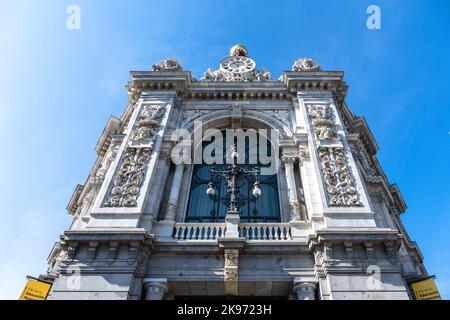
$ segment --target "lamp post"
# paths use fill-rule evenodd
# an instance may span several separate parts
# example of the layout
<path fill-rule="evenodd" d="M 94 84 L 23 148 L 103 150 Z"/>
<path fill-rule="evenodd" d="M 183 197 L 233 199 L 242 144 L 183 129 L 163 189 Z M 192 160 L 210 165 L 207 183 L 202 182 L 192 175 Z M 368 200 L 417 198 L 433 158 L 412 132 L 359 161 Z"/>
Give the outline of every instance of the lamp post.
<path fill-rule="evenodd" d="M 227 166 L 224 170 L 219 170 L 211 169 L 212 177 L 221 177 L 225 179 L 227 183 L 226 185 L 227 191 L 230 195 L 230 201 L 227 212 L 227 215 L 239 215 L 239 210 L 237 200 L 237 196 L 239 193 L 239 180 L 248 176 L 253 176 L 257 177 L 260 171 L 259 168 L 255 168 L 247 169 L 237 165 L 236 160 L 239 156 L 236 145 L 234 144 L 231 151 L 231 156 L 232 164 Z M 254 184 L 252 194 L 257 198 L 261 196 L 262 192 L 260 188 L 260 184 L 257 179 Z M 208 185 L 207 193 L 209 197 L 215 196 L 215 192 L 214 185 L 211 181 Z"/>

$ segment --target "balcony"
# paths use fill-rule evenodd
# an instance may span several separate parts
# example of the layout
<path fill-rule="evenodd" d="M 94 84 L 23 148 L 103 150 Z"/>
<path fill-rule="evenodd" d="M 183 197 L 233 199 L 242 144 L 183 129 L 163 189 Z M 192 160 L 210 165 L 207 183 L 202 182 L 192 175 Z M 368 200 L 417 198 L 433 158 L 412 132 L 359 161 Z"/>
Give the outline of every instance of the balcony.
<path fill-rule="evenodd" d="M 282 241 L 292 240 L 291 227 L 289 223 L 240 223 L 238 227 L 239 237 L 243 237 L 249 240 L 259 240 Z M 215 240 L 224 237 L 226 230 L 226 223 L 176 223 L 173 232 L 173 238 L 177 240 Z"/>

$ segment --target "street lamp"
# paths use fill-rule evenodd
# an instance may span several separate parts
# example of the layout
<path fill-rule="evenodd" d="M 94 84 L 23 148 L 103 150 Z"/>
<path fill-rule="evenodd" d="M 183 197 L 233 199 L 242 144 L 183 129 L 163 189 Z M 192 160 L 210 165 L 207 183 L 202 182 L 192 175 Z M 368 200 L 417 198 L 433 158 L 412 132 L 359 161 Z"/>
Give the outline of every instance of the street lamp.
<path fill-rule="evenodd" d="M 208 184 L 208 188 L 206 192 L 207 192 L 208 197 L 210 197 L 210 198 L 214 196 L 215 195 L 215 191 L 214 186 L 212 182 L 211 182 L 209 183 Z"/>
<path fill-rule="evenodd" d="M 259 198 L 261 196 L 262 192 L 260 188 L 260 184 L 258 180 L 256 181 L 255 181 L 253 190 L 252 192 L 255 198 Z"/>

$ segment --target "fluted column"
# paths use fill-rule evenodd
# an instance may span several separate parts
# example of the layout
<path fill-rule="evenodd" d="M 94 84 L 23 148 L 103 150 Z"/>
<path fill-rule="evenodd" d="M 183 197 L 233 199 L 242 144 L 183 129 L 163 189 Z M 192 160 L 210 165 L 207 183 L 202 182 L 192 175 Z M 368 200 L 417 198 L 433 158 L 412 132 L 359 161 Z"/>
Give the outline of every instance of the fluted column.
<path fill-rule="evenodd" d="M 293 290 L 296 295 L 298 300 L 316 300 L 316 292 L 317 284 L 313 282 L 302 282 L 294 285 Z"/>
<path fill-rule="evenodd" d="M 300 209 L 297 192 L 294 174 L 294 163 L 297 157 L 291 156 L 283 156 L 282 160 L 284 164 L 287 184 L 289 201 L 291 213 L 291 221 L 300 221 Z"/>
<path fill-rule="evenodd" d="M 177 164 L 176 167 L 172 183 L 172 185 L 169 198 L 167 210 L 164 220 L 169 221 L 174 221 L 176 216 L 176 210 L 178 206 L 178 199 L 181 187 L 181 185 L 184 169 L 184 164 Z"/>
<path fill-rule="evenodd" d="M 164 296 L 167 292 L 168 291 L 167 284 L 167 279 L 155 279 L 148 278 L 143 280 L 144 287 L 145 291 L 145 300 L 163 300 Z"/>

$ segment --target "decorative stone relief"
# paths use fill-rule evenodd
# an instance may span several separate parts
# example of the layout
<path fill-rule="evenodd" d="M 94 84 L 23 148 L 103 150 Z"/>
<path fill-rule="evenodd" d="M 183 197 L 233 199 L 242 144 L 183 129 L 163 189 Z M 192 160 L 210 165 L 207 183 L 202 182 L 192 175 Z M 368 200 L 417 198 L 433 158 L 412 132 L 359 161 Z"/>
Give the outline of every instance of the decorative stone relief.
<path fill-rule="evenodd" d="M 88 251 L 88 259 L 92 261 L 95 260 L 98 244 L 98 242 L 92 241 L 94 242 L 89 242 Z"/>
<path fill-rule="evenodd" d="M 224 276 L 224 280 L 227 281 L 237 281 L 238 277 L 238 261 L 239 251 L 237 250 L 225 250 L 225 255 Z"/>
<path fill-rule="evenodd" d="M 147 105 L 149 106 L 144 106 L 139 119 L 133 135 L 133 138 L 130 143 L 131 146 L 145 146 L 152 149 L 154 144 L 156 135 L 157 135 L 160 124 L 166 110 L 165 106 L 157 105 Z"/>
<path fill-rule="evenodd" d="M 136 207 L 139 194 L 145 177 L 146 171 L 154 145 L 156 141 L 157 132 L 166 109 L 165 106 L 157 105 L 144 106 L 134 131 L 131 135 L 132 139 L 130 139 L 129 146 L 124 152 L 121 163 L 114 176 L 111 189 L 104 204 L 105 207 Z"/>
<path fill-rule="evenodd" d="M 115 241 L 111 242 L 109 244 L 107 255 L 107 264 L 110 265 L 113 263 L 116 258 L 118 249 L 119 243 Z"/>
<path fill-rule="evenodd" d="M 329 204 L 332 206 L 358 206 L 362 205 L 355 187 L 353 179 L 346 164 L 344 152 L 342 146 L 337 146 L 333 147 L 318 147 L 318 153 L 319 159 L 321 163 L 323 175 L 329 197 Z"/>
<path fill-rule="evenodd" d="M 139 195 L 142 184 L 144 180 L 147 166 L 150 159 L 151 149 L 149 148 L 128 148 L 125 153 L 120 167 L 117 171 L 113 180 L 113 185 L 104 205 L 106 207 L 137 207 L 137 199 Z"/>
<path fill-rule="evenodd" d="M 307 108 L 311 123 L 319 159 L 329 201 L 329 206 L 361 206 L 362 204 L 355 186 L 355 181 L 348 167 L 343 145 L 337 133 L 333 111 L 329 105 L 308 105 Z"/>
<path fill-rule="evenodd" d="M 269 71 L 264 68 L 261 72 L 256 69 L 249 73 L 244 74 L 228 72 L 225 72 L 220 69 L 218 70 L 214 70 L 209 67 L 200 80 L 211 81 L 237 82 L 239 81 L 241 82 L 258 81 L 273 80 L 271 75 Z"/>
<path fill-rule="evenodd" d="M 321 247 L 316 249 L 314 253 L 315 257 L 315 261 L 317 265 L 324 266 L 329 266 L 333 265 L 335 261 L 333 257 L 333 247 L 332 243 L 326 243 Z"/>
<path fill-rule="evenodd" d="M 302 71 L 320 71 L 320 67 L 313 59 L 309 58 L 305 58 L 295 61 L 295 63 L 293 65 L 291 70 L 295 72 Z"/>
<path fill-rule="evenodd" d="M 291 219 L 294 221 L 300 221 L 301 219 L 300 210 L 300 206 L 299 202 L 297 198 L 290 198 L 289 201 L 290 208 L 291 214 Z"/>
<path fill-rule="evenodd" d="M 331 141 L 335 140 L 337 136 L 337 132 L 335 128 L 335 122 L 333 112 L 328 105 L 308 105 L 308 110 L 311 120 L 316 140 L 324 141 Z"/>
<path fill-rule="evenodd" d="M 349 260 L 353 259 L 353 254 L 354 250 L 353 247 L 353 243 L 351 242 L 344 242 L 345 253 L 346 255 L 346 259 Z"/>
<path fill-rule="evenodd" d="M 177 61 L 173 59 L 165 59 L 167 60 L 163 60 L 157 64 L 153 65 L 153 71 L 181 71 L 183 70 L 181 64 Z"/>
<path fill-rule="evenodd" d="M 74 259 L 76 254 L 77 244 L 75 243 L 70 245 L 69 245 L 67 249 L 67 258 L 68 260 L 72 260 Z"/>
<path fill-rule="evenodd" d="M 384 245 L 385 249 L 385 253 L 388 259 L 391 263 L 394 262 L 396 262 L 398 257 L 398 247 L 394 245 L 396 244 L 393 242 L 385 242 Z"/>
<path fill-rule="evenodd" d="M 372 160 L 365 150 L 364 151 L 363 147 L 359 146 L 356 150 L 353 151 L 353 155 L 354 157 L 358 162 L 360 166 L 360 168 L 363 173 L 363 175 L 368 182 L 374 183 L 378 183 L 382 182 L 382 177 L 378 174 L 376 169 Z"/>
<path fill-rule="evenodd" d="M 173 201 L 169 201 L 168 204 L 165 217 L 165 220 L 174 221 L 176 216 L 176 211 L 178 207 L 177 203 Z"/>
<path fill-rule="evenodd" d="M 118 141 L 113 141 L 110 145 L 105 155 L 99 168 L 96 173 L 95 178 L 95 182 L 98 188 L 101 184 L 104 180 L 106 173 L 109 168 L 111 164 L 115 159 L 117 155 L 120 144 L 116 142 Z"/>
<path fill-rule="evenodd" d="M 127 263 L 130 264 L 134 264 L 138 259 L 138 254 L 139 246 L 136 244 L 130 243 L 128 251 L 128 256 Z"/>
<path fill-rule="evenodd" d="M 364 242 L 365 247 L 366 251 L 366 255 L 368 260 L 372 260 L 375 259 L 375 249 L 372 242 Z"/>
<path fill-rule="evenodd" d="M 299 148 L 299 160 L 301 166 L 305 160 L 306 161 L 310 159 L 310 153 L 307 146 L 304 146 L 300 145 Z"/>

